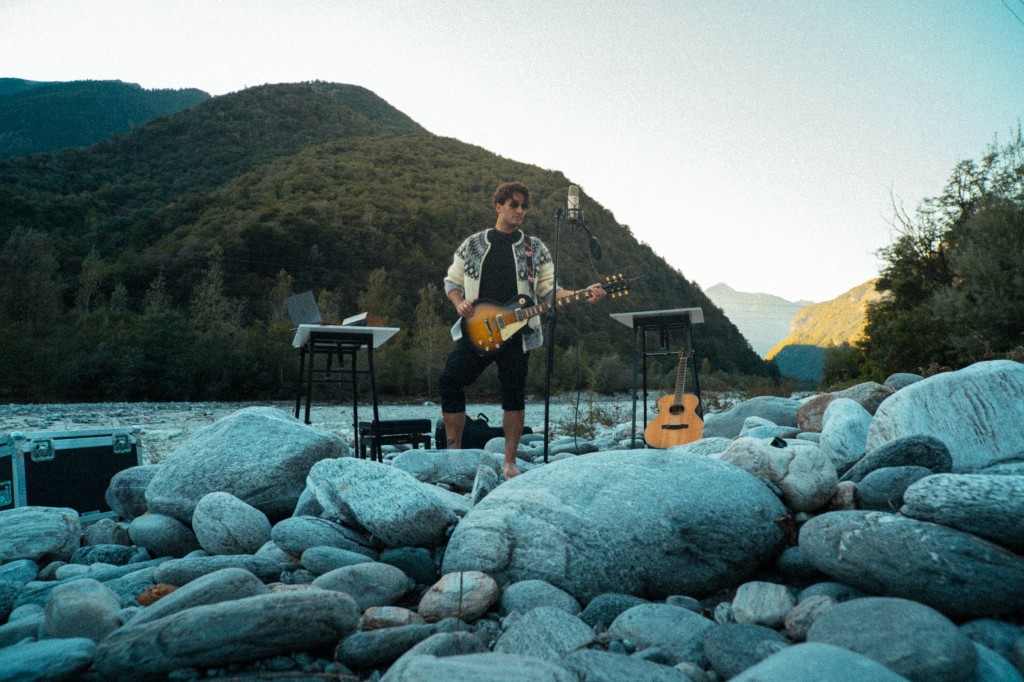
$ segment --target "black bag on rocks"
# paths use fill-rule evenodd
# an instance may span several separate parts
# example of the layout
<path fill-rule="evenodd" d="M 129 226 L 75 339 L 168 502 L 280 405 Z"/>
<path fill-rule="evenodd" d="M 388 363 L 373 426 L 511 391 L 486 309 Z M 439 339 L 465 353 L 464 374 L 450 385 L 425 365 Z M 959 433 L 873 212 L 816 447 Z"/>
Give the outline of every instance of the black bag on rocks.
<path fill-rule="evenodd" d="M 490 439 L 504 436 L 503 428 L 499 426 L 491 426 L 487 416 L 480 412 L 475 418 L 467 415 L 462 437 L 461 449 L 482 449 Z M 435 449 L 446 449 L 446 436 L 442 419 L 438 419 L 436 423 L 435 436 Z M 532 433 L 532 428 L 524 427 L 523 434 Z"/>

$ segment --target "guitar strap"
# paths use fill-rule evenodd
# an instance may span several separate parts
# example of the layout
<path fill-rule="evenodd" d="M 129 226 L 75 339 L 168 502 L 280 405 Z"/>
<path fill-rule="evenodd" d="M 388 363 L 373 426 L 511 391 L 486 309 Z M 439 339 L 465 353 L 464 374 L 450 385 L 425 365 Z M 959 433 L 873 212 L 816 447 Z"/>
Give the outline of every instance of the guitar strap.
<path fill-rule="evenodd" d="M 524 233 L 525 243 L 525 251 L 527 262 L 527 274 L 531 289 L 535 291 L 534 278 L 533 264 L 532 239 Z"/>

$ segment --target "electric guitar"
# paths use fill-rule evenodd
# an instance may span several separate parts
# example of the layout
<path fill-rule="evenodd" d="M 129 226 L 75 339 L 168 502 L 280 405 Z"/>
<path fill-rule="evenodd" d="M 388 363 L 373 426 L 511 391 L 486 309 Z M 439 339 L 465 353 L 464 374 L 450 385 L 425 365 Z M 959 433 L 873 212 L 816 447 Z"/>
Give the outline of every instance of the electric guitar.
<path fill-rule="evenodd" d="M 497 352 L 501 346 L 524 328 L 530 319 L 547 311 L 554 305 L 561 307 L 582 300 L 590 299 L 592 295 L 586 288 L 559 299 L 535 305 L 529 296 L 520 295 L 503 305 L 486 299 L 478 299 L 473 302 L 474 311 L 471 317 L 461 319 L 462 331 L 479 355 L 488 356 Z M 628 294 L 628 283 L 625 277 L 620 274 L 604 278 L 603 288 L 610 297 L 619 297 Z"/>
<path fill-rule="evenodd" d="M 675 392 L 674 395 L 667 395 L 658 400 L 658 413 L 648 424 L 644 432 L 644 438 L 648 445 L 655 448 L 666 448 L 699 440 L 702 436 L 703 423 L 696 410 L 699 403 L 697 396 L 684 393 L 687 363 L 693 352 L 691 348 L 680 353 Z"/>

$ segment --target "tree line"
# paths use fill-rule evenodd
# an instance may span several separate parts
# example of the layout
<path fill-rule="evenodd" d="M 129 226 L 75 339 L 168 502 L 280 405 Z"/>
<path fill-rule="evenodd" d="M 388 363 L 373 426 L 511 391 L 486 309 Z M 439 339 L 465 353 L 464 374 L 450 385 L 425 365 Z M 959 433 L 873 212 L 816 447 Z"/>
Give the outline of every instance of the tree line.
<path fill-rule="evenodd" d="M 913 215 L 897 207 L 894 215 L 895 240 L 878 252 L 884 263 L 876 289 L 883 295 L 867 308 L 866 336 L 859 344 L 829 350 L 825 360 L 825 383 L 830 384 L 868 379 L 879 380 L 894 372 L 932 373 L 960 368 L 981 360 L 1007 358 L 1024 361 L 1024 138 L 1020 123 L 1005 143 L 994 142 L 979 160 L 963 160 L 956 165 L 941 193 L 922 202 Z"/>

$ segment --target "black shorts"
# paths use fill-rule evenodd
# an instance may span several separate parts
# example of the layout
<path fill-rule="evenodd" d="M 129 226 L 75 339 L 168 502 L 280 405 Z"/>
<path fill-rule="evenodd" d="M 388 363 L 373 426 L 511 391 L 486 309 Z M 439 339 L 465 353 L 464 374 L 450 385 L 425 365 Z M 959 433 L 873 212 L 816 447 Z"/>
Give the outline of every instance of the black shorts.
<path fill-rule="evenodd" d="M 474 382 L 491 363 L 497 363 L 503 411 L 517 411 L 525 409 L 525 387 L 528 370 L 528 355 L 523 349 L 522 340 L 518 336 L 502 346 L 495 354 L 484 357 L 477 354 L 466 337 L 458 340 L 449 355 L 440 376 L 439 386 L 443 413 L 463 413 L 466 409 L 465 388 Z"/>

